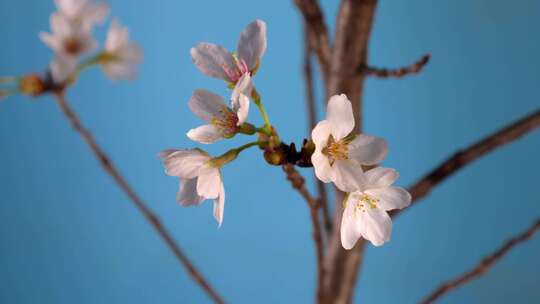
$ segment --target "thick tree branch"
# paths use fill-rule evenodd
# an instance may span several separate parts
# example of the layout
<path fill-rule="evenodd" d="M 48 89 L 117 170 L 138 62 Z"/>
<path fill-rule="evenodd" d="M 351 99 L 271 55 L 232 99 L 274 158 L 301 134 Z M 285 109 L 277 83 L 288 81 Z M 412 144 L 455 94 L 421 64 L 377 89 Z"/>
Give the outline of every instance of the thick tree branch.
<path fill-rule="evenodd" d="M 307 26 L 304 24 L 304 66 L 303 66 L 306 94 L 306 104 L 308 116 L 308 136 L 310 136 L 311 131 L 315 126 L 317 122 L 317 118 L 315 97 L 313 79 L 313 71 L 311 61 L 312 50 L 309 41 L 309 36 Z M 322 218 L 327 233 L 331 231 L 332 225 L 328 207 L 326 187 L 323 182 L 315 178 L 317 187 L 319 204 L 320 204 L 322 211 Z"/>
<path fill-rule="evenodd" d="M 413 200 L 412 205 L 420 199 L 426 196 L 436 186 L 444 180 L 455 173 L 460 169 L 479 158 L 500 147 L 516 140 L 525 134 L 539 127 L 540 127 L 540 109 L 530 114 L 507 126 L 485 138 L 477 142 L 469 147 L 458 152 L 434 169 L 415 184 L 408 188 Z M 403 210 L 392 212 L 392 216 L 397 216 Z"/>
<path fill-rule="evenodd" d="M 331 47 L 327 29 L 322 11 L 317 0 L 294 0 L 295 4 L 303 16 L 307 31 L 309 43 L 312 50 L 314 50 L 317 55 L 318 61 L 322 72 L 323 80 L 327 85 L 327 80 L 330 68 Z"/>
<path fill-rule="evenodd" d="M 437 289 L 422 301 L 421 303 L 426 304 L 432 303 L 449 292 L 467 283 L 472 280 L 477 278 L 486 273 L 493 265 L 499 261 L 512 249 L 516 246 L 530 239 L 540 228 L 540 218 L 536 222 L 525 231 L 504 243 L 500 248 L 485 258 L 472 269 L 464 273 L 458 277 L 452 280 L 450 280 L 444 283 Z"/>
<path fill-rule="evenodd" d="M 309 209 L 313 226 L 313 238 L 315 243 L 318 275 L 317 280 L 317 290 L 316 294 L 318 303 L 321 301 L 322 295 L 321 283 L 325 275 L 322 265 L 324 254 L 320 223 L 318 215 L 319 204 L 317 199 L 313 198 L 305 186 L 305 180 L 295 168 L 294 165 L 287 164 L 282 166 L 283 170 L 286 174 L 287 178 L 290 182 L 293 188 L 299 192 L 308 204 Z"/>
<path fill-rule="evenodd" d="M 176 258 L 186 269 L 196 283 L 200 285 L 201 287 L 215 303 L 223 304 L 224 300 L 218 294 L 203 277 L 183 252 L 173 238 L 160 221 L 158 217 L 150 210 L 142 200 L 129 185 L 125 179 L 112 163 L 110 159 L 97 143 L 89 130 L 85 128 L 77 115 L 71 108 L 66 101 L 64 96 L 64 92 L 58 92 L 54 94 L 58 105 L 66 117 L 71 123 L 73 127 L 81 136 L 100 163 L 103 169 L 114 179 L 117 184 L 156 231 L 165 242 Z"/>
<path fill-rule="evenodd" d="M 367 76 L 372 76 L 380 78 L 400 78 L 409 75 L 415 74 L 420 72 L 430 60 L 430 53 L 422 56 L 419 60 L 412 64 L 408 66 L 396 69 L 388 69 L 372 67 L 367 65 L 363 64 L 358 68 L 358 72 L 363 74 Z"/>
<path fill-rule="evenodd" d="M 329 83 L 327 89 L 327 97 L 336 94 L 347 94 L 352 104 L 356 123 L 355 132 L 361 132 L 362 126 L 362 95 L 365 76 L 356 72 L 357 67 L 367 62 L 367 48 L 377 4 L 377 0 L 342 0 L 336 20 L 336 36 L 333 48 Z M 364 242 L 358 242 L 354 249 L 347 251 L 342 248 L 339 235 L 339 228 L 333 230 L 324 264 L 327 274 L 325 282 L 323 282 L 325 299 L 323 303 L 337 303 L 344 304 L 352 302 L 355 287 L 360 263 L 363 257 Z M 336 211 L 334 215 L 334 227 L 339 227 L 341 216 L 341 202 L 339 197 L 336 201 Z"/>

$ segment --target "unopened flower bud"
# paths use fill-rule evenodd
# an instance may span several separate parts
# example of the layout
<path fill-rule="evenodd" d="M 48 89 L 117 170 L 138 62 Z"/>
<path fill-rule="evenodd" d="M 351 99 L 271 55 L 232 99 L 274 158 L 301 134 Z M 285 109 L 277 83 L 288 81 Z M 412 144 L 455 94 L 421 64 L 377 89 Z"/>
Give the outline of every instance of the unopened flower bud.
<path fill-rule="evenodd" d="M 285 161 L 286 155 L 279 149 L 276 150 L 272 149 L 266 149 L 264 153 L 264 157 L 267 162 L 272 165 L 281 165 Z"/>
<path fill-rule="evenodd" d="M 24 94 L 26 94 L 32 96 L 37 96 L 45 92 L 46 87 L 44 82 L 40 76 L 36 74 L 30 74 L 25 76 L 20 80 L 19 85 L 19 90 Z"/>

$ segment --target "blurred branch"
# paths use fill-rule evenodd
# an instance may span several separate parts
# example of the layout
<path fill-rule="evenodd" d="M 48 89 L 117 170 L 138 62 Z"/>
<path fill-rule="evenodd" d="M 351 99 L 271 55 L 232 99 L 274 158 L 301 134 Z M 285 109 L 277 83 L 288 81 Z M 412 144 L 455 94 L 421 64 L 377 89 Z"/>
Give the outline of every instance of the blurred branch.
<path fill-rule="evenodd" d="M 330 68 L 331 49 L 330 42 L 328 35 L 328 31 L 325 23 L 323 14 L 317 0 L 294 0 L 295 4 L 303 16 L 306 30 L 310 47 L 317 55 L 318 61 L 321 68 L 323 81 L 327 84 L 327 79 L 329 74 Z"/>
<path fill-rule="evenodd" d="M 315 244 L 316 250 L 317 266 L 318 276 L 317 280 L 318 284 L 317 289 L 317 301 L 320 302 L 322 298 L 322 293 L 321 284 L 325 274 L 322 265 L 324 254 L 324 252 L 321 234 L 321 229 L 318 214 L 319 203 L 309 192 L 305 186 L 305 180 L 295 168 L 294 165 L 288 164 L 282 166 L 283 170 L 286 174 L 287 178 L 290 182 L 293 188 L 299 192 L 308 204 L 310 211 L 313 228 L 313 237 Z"/>
<path fill-rule="evenodd" d="M 519 244 L 528 240 L 540 229 L 540 218 L 536 222 L 525 231 L 509 240 L 501 247 L 490 255 L 485 258 L 471 270 L 452 280 L 450 280 L 444 283 L 437 289 L 422 301 L 421 303 L 426 304 L 432 303 L 447 293 L 474 279 L 475 279 L 487 272 L 495 263 L 499 261 L 512 249 Z"/>
<path fill-rule="evenodd" d="M 150 210 L 134 191 L 112 163 L 110 159 L 97 143 L 90 131 L 83 126 L 81 121 L 77 115 L 68 104 L 65 99 L 64 92 L 56 92 L 54 95 L 58 105 L 67 119 L 71 122 L 72 126 L 81 136 L 100 163 L 102 167 L 115 181 L 122 190 L 130 199 L 136 207 L 143 215 L 147 221 L 151 224 L 167 245 L 179 262 L 184 266 L 195 282 L 199 284 L 204 291 L 210 296 L 215 303 L 222 304 L 225 302 L 203 277 L 183 252 L 174 240 L 170 233 L 166 229 L 155 214 Z"/>
<path fill-rule="evenodd" d="M 372 76 L 380 78 L 400 78 L 409 75 L 415 74 L 420 72 L 430 60 L 430 53 L 422 56 L 419 60 L 412 64 L 411 65 L 396 69 L 388 69 L 372 67 L 368 66 L 364 64 L 360 65 L 358 72 L 362 73 L 367 76 Z"/>
<path fill-rule="evenodd" d="M 308 137 L 310 134 L 311 130 L 316 126 L 317 120 L 316 106 L 313 81 L 313 71 L 311 61 L 312 50 L 309 43 L 309 36 L 307 27 L 304 23 L 304 74 L 306 93 L 306 103 L 308 115 Z M 316 182 L 318 193 L 319 206 L 321 206 L 323 221 L 327 234 L 332 228 L 328 206 L 326 188 L 323 182 L 316 178 Z"/>
<path fill-rule="evenodd" d="M 444 180 L 455 173 L 460 169 L 492 151 L 506 144 L 513 142 L 525 134 L 532 131 L 540 126 L 540 108 L 534 112 L 523 118 L 479 141 L 467 148 L 458 152 L 438 166 L 408 189 L 412 196 L 412 205 L 420 199 L 424 197 L 436 186 Z M 395 216 L 403 211 L 390 212 L 392 216 Z"/>

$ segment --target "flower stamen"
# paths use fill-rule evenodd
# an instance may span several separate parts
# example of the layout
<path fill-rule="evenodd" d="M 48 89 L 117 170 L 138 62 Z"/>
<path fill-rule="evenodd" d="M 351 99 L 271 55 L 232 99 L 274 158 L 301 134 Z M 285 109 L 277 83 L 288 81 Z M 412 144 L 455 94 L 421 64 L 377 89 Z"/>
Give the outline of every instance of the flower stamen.
<path fill-rule="evenodd" d="M 361 211 L 359 212 L 365 212 L 367 207 L 368 208 L 373 209 L 377 208 L 377 204 L 380 200 L 369 195 L 364 193 L 360 194 L 362 195 L 356 195 L 355 198 L 356 201 L 355 212 Z"/>
<path fill-rule="evenodd" d="M 211 124 L 215 125 L 223 134 L 225 136 L 232 136 L 237 132 L 239 127 L 237 126 L 238 118 L 237 114 L 230 110 L 229 108 L 223 107 L 220 111 L 221 117 L 218 116 L 214 116 L 211 121 Z"/>
<path fill-rule="evenodd" d="M 334 162 L 338 160 L 344 160 L 348 159 L 348 149 L 347 144 L 343 141 L 335 141 L 334 137 L 331 134 L 328 139 L 327 146 L 322 150 L 323 154 L 327 155 L 330 163 L 332 166 Z"/>

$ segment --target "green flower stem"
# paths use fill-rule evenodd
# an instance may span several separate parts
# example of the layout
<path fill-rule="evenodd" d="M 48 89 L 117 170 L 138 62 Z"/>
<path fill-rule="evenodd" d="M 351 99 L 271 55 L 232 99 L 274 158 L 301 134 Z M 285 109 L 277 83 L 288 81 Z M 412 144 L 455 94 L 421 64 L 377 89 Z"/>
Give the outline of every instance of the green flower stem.
<path fill-rule="evenodd" d="M 257 89 L 253 88 L 252 95 L 253 101 L 258 108 L 260 112 L 264 122 L 264 127 L 262 131 L 266 134 L 270 136 L 272 133 L 272 126 L 263 104 L 261 98 L 259 94 L 256 90 Z"/>
<path fill-rule="evenodd" d="M 259 146 L 261 142 L 259 141 L 255 141 L 243 145 L 239 147 L 230 150 L 219 156 L 214 158 L 210 161 L 212 166 L 216 168 L 220 168 L 230 162 L 236 159 L 239 154 L 244 150 L 254 146 Z"/>

